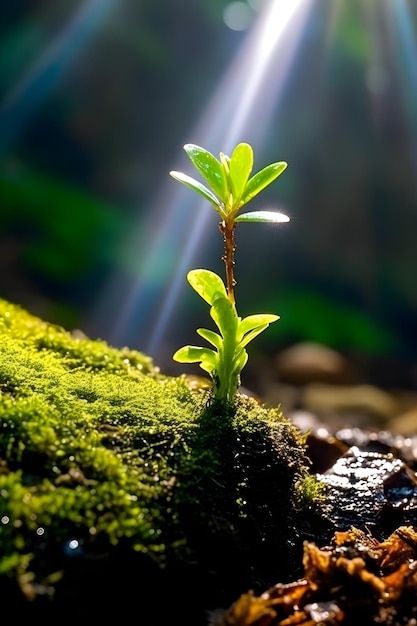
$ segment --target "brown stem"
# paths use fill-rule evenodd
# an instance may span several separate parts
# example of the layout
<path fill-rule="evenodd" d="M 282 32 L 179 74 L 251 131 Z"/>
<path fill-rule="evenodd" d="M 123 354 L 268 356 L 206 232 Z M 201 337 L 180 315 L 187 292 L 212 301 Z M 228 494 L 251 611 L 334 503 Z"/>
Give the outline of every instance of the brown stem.
<path fill-rule="evenodd" d="M 223 235 L 224 245 L 224 253 L 221 259 L 225 262 L 226 278 L 226 282 L 228 297 L 231 302 L 235 304 L 234 287 L 236 285 L 236 281 L 234 278 L 233 270 L 235 262 L 234 261 L 234 255 L 236 247 L 235 244 L 235 227 L 236 225 L 233 221 L 231 225 L 223 221 L 219 223 L 219 229 Z"/>

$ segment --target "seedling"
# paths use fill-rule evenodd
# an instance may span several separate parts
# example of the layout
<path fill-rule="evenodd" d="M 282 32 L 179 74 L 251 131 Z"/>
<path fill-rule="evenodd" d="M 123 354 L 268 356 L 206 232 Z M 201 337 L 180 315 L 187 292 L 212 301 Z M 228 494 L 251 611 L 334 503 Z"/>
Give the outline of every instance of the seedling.
<path fill-rule="evenodd" d="M 175 352 L 173 359 L 182 363 L 199 363 L 200 367 L 209 374 L 213 382 L 213 394 L 215 399 L 233 403 L 240 384 L 240 374 L 248 359 L 246 348 L 248 343 L 267 328 L 270 323 L 278 320 L 279 316 L 272 314 L 255 314 L 242 319 L 237 314 L 234 290 L 236 283 L 234 276 L 235 229 L 238 222 L 260 222 L 279 223 L 288 222 L 289 218 L 282 213 L 266 211 L 255 211 L 241 214 L 240 209 L 276 179 L 288 167 L 286 162 L 271 163 L 250 178 L 253 167 L 253 149 L 248 143 L 240 143 L 234 149 L 230 157 L 220 152 L 220 161 L 203 148 L 193 144 L 185 144 L 184 149 L 191 162 L 211 188 L 184 173 L 176 171 L 169 172 L 172 177 L 195 191 L 212 204 L 220 217 L 219 229 L 223 236 L 226 283 L 214 272 L 204 269 L 191 270 L 186 276 L 192 288 L 210 305 L 210 315 L 219 329 L 219 333 L 203 328 L 197 329 L 197 333 L 215 348 L 186 345 Z"/>

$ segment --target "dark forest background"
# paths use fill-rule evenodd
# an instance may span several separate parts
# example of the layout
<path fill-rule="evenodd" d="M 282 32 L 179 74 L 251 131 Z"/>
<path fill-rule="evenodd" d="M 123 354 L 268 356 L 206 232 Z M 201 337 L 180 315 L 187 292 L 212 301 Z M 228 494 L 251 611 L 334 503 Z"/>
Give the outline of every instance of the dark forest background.
<path fill-rule="evenodd" d="M 215 93 L 218 115 L 237 85 L 221 82 L 262 14 L 262 3 L 231 3 L 224 0 L 181 0 L 173 3 L 156 0 L 18 0 L 2 4 L 0 23 L 0 296 L 70 330 L 79 328 L 89 336 L 147 351 L 150 331 L 175 274 L 170 275 L 169 246 L 177 231 L 165 233 L 166 245 L 147 273 L 156 278 L 131 309 L 138 314 L 123 327 L 123 314 L 135 283 L 142 280 L 149 240 L 157 234 L 178 184 L 167 173 L 180 166 L 195 175 L 183 159 L 182 144 L 200 142 L 193 133 Z M 259 340 L 257 349 L 274 352 L 297 341 L 316 341 L 347 353 L 415 360 L 417 328 L 417 58 L 416 54 L 417 2 L 409 1 L 312 0 L 308 16 L 278 100 L 274 87 L 286 61 L 286 48 L 268 71 L 267 84 L 273 96 L 267 132 L 256 134 L 269 89 L 257 93 L 259 115 L 253 114 L 239 140 L 254 142 L 256 170 L 276 159 L 288 161 L 288 170 L 265 193 L 262 203 L 290 214 L 292 222 L 279 228 L 243 224 L 237 232 L 236 268 L 238 305 L 242 314 L 276 311 L 282 319 Z M 165 369 L 171 368 L 170 355 L 182 342 L 193 342 L 196 325 L 207 325 L 208 314 L 183 277 L 184 288 L 178 293 L 153 354 Z M 188 262 L 189 267 L 208 266 L 221 274 L 221 242 L 214 213 Z M 193 214 L 182 222 L 183 241 L 192 236 Z M 217 154 L 225 149 L 217 138 L 207 147 Z M 243 24 L 231 22 L 232 4 Z M 191 190 L 184 197 L 193 202 Z"/>

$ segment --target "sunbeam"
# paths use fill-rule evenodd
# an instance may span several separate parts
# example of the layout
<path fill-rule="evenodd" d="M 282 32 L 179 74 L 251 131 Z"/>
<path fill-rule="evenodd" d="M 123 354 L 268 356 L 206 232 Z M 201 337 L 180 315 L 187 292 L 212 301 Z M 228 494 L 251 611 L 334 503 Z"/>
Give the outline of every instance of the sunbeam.
<path fill-rule="evenodd" d="M 40 57 L 13 86 L 5 97 L 0 109 L 0 154 L 4 154 L 19 135 L 26 123 L 34 114 L 53 88 L 58 80 L 79 53 L 101 21 L 107 16 L 115 0 L 88 0 L 82 4 L 72 19 L 58 35 L 49 44 Z"/>
<path fill-rule="evenodd" d="M 398 0 L 390 5 L 387 2 L 387 17 L 392 28 L 395 28 L 395 38 L 396 52 L 394 59 L 402 91 L 401 103 L 404 113 L 404 117 L 407 121 L 408 131 L 414 166 L 414 173 L 417 174 L 417 96 L 414 88 L 409 87 L 417 85 L 417 56 L 416 33 L 416 25 L 410 13 L 409 6 L 405 0 Z"/>
<path fill-rule="evenodd" d="M 185 274 L 197 249 L 203 245 L 203 234 L 210 216 L 214 219 L 211 208 L 203 201 L 199 207 L 187 191 L 177 190 L 170 180 L 149 212 L 149 218 L 141 226 L 141 241 L 150 243 L 143 247 L 142 260 L 138 257 L 139 279 L 132 285 L 133 280 L 119 273 L 114 276 L 106 290 L 93 317 L 94 328 L 100 327 L 104 312 L 112 321 L 112 327 L 107 333 L 109 340 L 116 345 L 137 345 L 156 359 L 162 339 L 185 284 Z M 192 141 L 217 154 L 222 151 L 228 154 L 239 141 L 247 141 L 254 146 L 255 152 L 261 146 L 273 111 L 277 109 L 294 56 L 298 49 L 305 24 L 311 9 L 312 0 L 294 0 L 289 3 L 275 0 L 266 5 L 245 40 L 242 47 L 223 77 L 201 119 L 184 139 L 184 143 Z M 173 169 L 181 169 L 173 162 Z M 138 240 L 137 232 L 132 239 Z"/>

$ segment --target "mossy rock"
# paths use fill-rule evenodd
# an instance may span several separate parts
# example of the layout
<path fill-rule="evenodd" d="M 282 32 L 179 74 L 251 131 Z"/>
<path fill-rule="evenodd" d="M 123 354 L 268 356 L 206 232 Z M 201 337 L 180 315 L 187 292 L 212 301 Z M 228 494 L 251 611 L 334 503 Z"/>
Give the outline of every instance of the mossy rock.
<path fill-rule="evenodd" d="M 304 538 L 308 536 L 316 505 L 314 479 L 309 476 L 305 440 L 277 408 L 265 407 L 252 398 L 239 396 L 234 408 L 211 402 L 209 389 L 191 389 L 185 376 L 171 377 L 163 375 L 148 356 L 133 350 L 112 348 L 105 342 L 76 337 L 63 329 L 46 323 L 16 305 L 0 300 L 0 595 L 4 612 L 11 611 L 14 617 L 54 622 L 62 618 L 108 618 L 113 611 L 120 617 L 136 610 L 140 624 L 166 624 L 179 619 L 183 623 L 206 624 L 207 612 L 227 605 L 248 588 L 259 591 L 278 579 L 295 577 Z"/>

